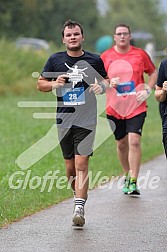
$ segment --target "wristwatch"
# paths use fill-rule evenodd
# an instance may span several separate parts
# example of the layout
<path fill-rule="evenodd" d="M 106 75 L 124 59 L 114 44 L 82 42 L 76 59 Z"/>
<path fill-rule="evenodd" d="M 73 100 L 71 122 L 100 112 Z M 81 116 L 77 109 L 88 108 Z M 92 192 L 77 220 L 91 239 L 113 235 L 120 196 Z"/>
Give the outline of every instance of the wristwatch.
<path fill-rule="evenodd" d="M 148 95 L 150 95 L 152 91 L 150 90 L 152 89 L 144 89 L 146 90 Z"/>
<path fill-rule="evenodd" d="M 101 83 L 98 84 L 100 85 L 102 89 L 101 94 L 104 94 L 106 92 L 106 88 L 105 84 Z"/>

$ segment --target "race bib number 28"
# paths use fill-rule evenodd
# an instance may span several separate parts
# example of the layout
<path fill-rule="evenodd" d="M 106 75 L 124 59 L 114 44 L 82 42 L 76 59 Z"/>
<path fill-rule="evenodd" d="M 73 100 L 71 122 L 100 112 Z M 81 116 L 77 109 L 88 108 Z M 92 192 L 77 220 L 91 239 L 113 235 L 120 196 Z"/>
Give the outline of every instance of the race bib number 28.
<path fill-rule="evenodd" d="M 84 87 L 79 87 L 77 88 L 63 88 L 62 91 L 62 96 L 64 105 L 80 105 L 85 104 L 85 96 Z"/>

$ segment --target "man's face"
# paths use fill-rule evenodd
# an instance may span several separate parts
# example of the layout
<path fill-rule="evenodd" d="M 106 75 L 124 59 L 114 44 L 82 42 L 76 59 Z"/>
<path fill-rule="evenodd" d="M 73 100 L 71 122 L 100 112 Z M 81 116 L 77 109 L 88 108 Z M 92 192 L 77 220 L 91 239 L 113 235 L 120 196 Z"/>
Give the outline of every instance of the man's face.
<path fill-rule="evenodd" d="M 80 27 L 76 25 L 76 26 L 72 28 L 66 27 L 65 28 L 64 33 L 63 42 L 66 46 L 67 50 L 73 51 L 77 51 L 81 49 L 82 45 L 82 43 L 84 40 L 84 38 L 81 32 Z"/>
<path fill-rule="evenodd" d="M 131 35 L 129 32 L 128 28 L 124 27 L 118 27 L 115 32 L 114 36 L 114 40 L 117 46 L 122 47 L 126 47 L 130 45 Z"/>

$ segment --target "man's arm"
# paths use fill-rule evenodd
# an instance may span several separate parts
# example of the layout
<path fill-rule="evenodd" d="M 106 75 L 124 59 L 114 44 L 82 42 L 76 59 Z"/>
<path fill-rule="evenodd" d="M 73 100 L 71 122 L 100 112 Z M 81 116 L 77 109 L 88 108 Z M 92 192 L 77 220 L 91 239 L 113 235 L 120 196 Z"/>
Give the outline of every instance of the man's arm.
<path fill-rule="evenodd" d="M 157 82 L 158 72 L 156 68 L 149 76 L 148 81 L 148 85 L 147 83 L 148 87 L 148 88 L 153 89 L 155 89 L 155 86 Z"/>
<path fill-rule="evenodd" d="M 158 102 L 162 102 L 166 100 L 167 92 L 167 82 L 166 80 L 163 84 L 163 87 L 156 86 L 155 95 L 155 97 Z"/>
<path fill-rule="evenodd" d="M 38 79 L 38 81 L 37 86 L 38 90 L 45 92 L 49 92 L 53 90 L 55 88 L 63 87 L 65 83 L 66 79 L 69 76 L 65 75 L 59 75 L 61 76 L 57 76 L 59 77 L 55 80 L 50 81 L 45 78 L 41 76 Z"/>
<path fill-rule="evenodd" d="M 96 95 L 100 94 L 104 94 L 106 92 L 106 88 L 110 87 L 109 86 L 109 79 L 107 76 L 106 78 L 99 82 L 98 82 L 96 78 L 95 77 L 95 82 L 94 84 L 90 84 L 90 88 L 89 92 L 93 91 Z"/>
<path fill-rule="evenodd" d="M 139 102 L 142 102 L 146 100 L 150 95 L 152 91 L 152 89 L 155 89 L 155 86 L 157 81 L 158 73 L 156 69 L 149 75 L 148 80 L 148 84 L 145 84 L 144 86 L 144 90 L 142 90 L 138 92 L 137 91 L 136 97 Z"/>

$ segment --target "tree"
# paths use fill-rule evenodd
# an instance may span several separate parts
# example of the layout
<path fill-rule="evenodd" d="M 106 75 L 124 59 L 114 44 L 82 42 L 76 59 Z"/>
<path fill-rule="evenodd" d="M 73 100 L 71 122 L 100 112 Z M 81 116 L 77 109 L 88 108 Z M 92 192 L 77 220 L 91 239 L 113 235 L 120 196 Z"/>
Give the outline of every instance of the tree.
<path fill-rule="evenodd" d="M 35 37 L 44 39 L 55 42 L 57 46 L 61 46 L 61 29 L 65 20 L 70 19 L 78 21 L 83 25 L 86 39 L 85 42 L 85 48 L 94 49 L 95 42 L 100 36 L 107 35 L 112 35 L 115 25 L 122 22 L 130 25 L 132 32 L 139 30 L 152 33 L 154 36 L 154 40 L 157 50 L 163 50 L 166 46 L 167 35 L 164 26 L 166 19 L 165 15 L 160 12 L 159 4 L 160 0 L 103 0 L 104 1 L 108 1 L 108 11 L 105 16 L 101 16 L 97 10 L 96 5 L 96 0 L 87 1 L 83 0 L 47 0 L 43 1 L 39 0 L 0 0 L 0 36 L 14 39 L 19 36 Z"/>
<path fill-rule="evenodd" d="M 0 10 L 0 20 L 3 24 L 0 29 L 1 36 L 4 36 L 10 38 L 15 38 L 19 36 L 36 37 L 45 39 L 51 41 L 55 41 L 58 46 L 62 45 L 61 44 L 61 30 L 62 26 L 67 19 L 75 20 L 81 23 L 84 27 L 86 39 L 85 43 L 89 48 L 94 47 L 94 43 L 96 38 L 96 32 L 98 29 L 98 24 L 99 16 L 96 7 L 96 0 L 87 1 L 83 0 L 72 0 L 68 1 L 64 0 L 48 0 L 44 1 L 38 0 L 7 0 L 3 1 Z"/>
<path fill-rule="evenodd" d="M 109 3 L 110 8 L 106 15 L 103 19 L 102 23 L 105 24 L 107 23 L 110 24 L 109 26 L 103 25 L 104 29 L 103 29 L 105 33 L 110 33 L 111 34 L 114 30 L 115 25 L 122 23 L 128 24 L 131 28 L 131 32 L 138 31 L 142 31 L 152 33 L 154 37 L 154 42 L 156 45 L 157 50 L 161 50 L 166 47 L 166 43 L 167 35 L 165 31 L 165 15 L 160 12 L 160 0 L 119 0 L 120 1 L 114 0 L 108 0 L 108 5 Z M 140 42 L 139 45 L 140 47 Z"/>

